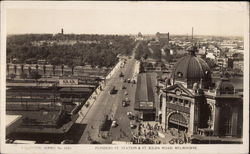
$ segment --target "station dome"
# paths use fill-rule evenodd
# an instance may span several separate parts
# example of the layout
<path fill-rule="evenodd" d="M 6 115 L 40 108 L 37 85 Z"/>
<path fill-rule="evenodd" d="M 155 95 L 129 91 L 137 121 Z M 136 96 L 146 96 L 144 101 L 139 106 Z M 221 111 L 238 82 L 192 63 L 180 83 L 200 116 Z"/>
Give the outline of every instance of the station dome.
<path fill-rule="evenodd" d="M 190 88 L 192 87 L 194 83 L 198 83 L 202 82 L 203 86 L 206 82 L 211 81 L 211 72 L 209 67 L 207 63 L 202 59 L 198 57 L 196 57 L 195 52 L 197 51 L 197 47 L 196 46 L 192 46 L 186 49 L 189 51 L 189 55 L 183 57 L 179 59 L 175 65 L 174 65 L 171 77 L 174 81 L 185 81 Z"/>

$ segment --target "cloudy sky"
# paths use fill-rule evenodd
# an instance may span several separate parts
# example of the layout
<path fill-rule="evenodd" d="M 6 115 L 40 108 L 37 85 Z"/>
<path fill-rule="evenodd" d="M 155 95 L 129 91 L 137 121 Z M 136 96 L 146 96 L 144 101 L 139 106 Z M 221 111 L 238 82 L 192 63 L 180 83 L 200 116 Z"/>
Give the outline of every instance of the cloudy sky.
<path fill-rule="evenodd" d="M 6 18 L 6 28 L 8 34 L 33 33 L 59 33 L 61 28 L 64 28 L 65 33 L 76 33 L 81 34 L 85 33 L 92 34 L 137 34 L 138 32 L 142 32 L 142 34 L 154 34 L 157 32 L 170 32 L 170 34 L 184 34 L 191 33 L 191 28 L 194 27 L 194 34 L 219 35 L 235 35 L 239 36 L 243 35 L 246 24 L 247 11 L 246 3 L 235 3 L 231 2 L 225 3 L 205 3 L 161 2 L 40 2 L 39 4 L 35 2 L 20 3 L 14 2 L 16 3 L 9 3 L 4 5 Z"/>

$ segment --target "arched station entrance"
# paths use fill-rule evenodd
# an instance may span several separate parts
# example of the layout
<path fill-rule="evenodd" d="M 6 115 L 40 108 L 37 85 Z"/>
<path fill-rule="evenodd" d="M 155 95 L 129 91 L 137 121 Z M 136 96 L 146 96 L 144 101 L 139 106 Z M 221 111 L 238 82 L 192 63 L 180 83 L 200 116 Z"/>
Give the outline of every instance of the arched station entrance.
<path fill-rule="evenodd" d="M 181 131 L 186 131 L 187 133 L 188 129 L 188 123 L 184 116 L 180 113 L 175 112 L 171 114 L 168 119 L 168 128 L 173 128 L 177 129 Z"/>

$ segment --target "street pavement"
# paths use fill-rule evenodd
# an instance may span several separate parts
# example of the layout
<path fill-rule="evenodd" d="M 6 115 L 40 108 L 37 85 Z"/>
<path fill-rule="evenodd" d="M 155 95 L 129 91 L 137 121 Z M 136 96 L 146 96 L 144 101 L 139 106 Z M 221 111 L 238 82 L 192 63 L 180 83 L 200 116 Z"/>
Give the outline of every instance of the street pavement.
<path fill-rule="evenodd" d="M 121 99 L 118 103 L 118 107 L 115 114 L 114 119 L 117 121 L 118 125 L 117 127 L 111 128 L 110 133 L 110 140 L 117 141 L 124 141 L 129 142 L 132 137 L 130 125 L 130 121 L 127 115 L 127 112 L 131 112 L 134 114 L 132 115 L 137 114 L 134 111 L 135 94 L 136 88 L 136 84 L 126 82 L 124 85 L 127 88 L 121 91 Z M 125 73 L 125 77 L 126 79 L 131 78 L 133 77 L 134 71 L 130 71 L 132 70 L 130 69 Z M 129 105 L 125 107 L 122 106 L 122 100 L 125 100 L 125 98 L 128 98 L 130 101 Z M 132 65 L 135 66 L 135 61 L 134 59 L 130 62 L 129 60 L 128 65 Z M 125 95 L 125 90 L 128 94 L 129 95 Z M 128 66 L 128 67 L 132 68 L 129 66 Z"/>
<path fill-rule="evenodd" d="M 136 84 L 128 83 L 124 83 L 124 79 L 132 78 L 134 76 L 134 72 L 139 72 L 135 71 L 136 61 L 133 57 L 134 57 L 134 53 L 136 49 L 134 49 L 133 54 L 131 58 L 127 58 L 127 61 L 124 67 L 118 67 L 110 78 L 106 80 L 106 83 L 102 91 L 100 91 L 96 98 L 95 102 L 89 107 L 88 111 L 85 115 L 79 117 L 81 118 L 76 121 L 80 124 L 87 125 L 83 133 L 78 142 L 80 144 L 87 144 L 94 140 L 100 143 L 110 143 L 114 140 L 123 140 L 122 138 L 119 139 L 116 137 L 120 135 L 120 129 L 126 133 L 128 137 L 124 140 L 129 141 L 131 137 L 131 132 L 129 122 L 126 113 L 133 110 L 133 105 L 135 96 Z M 111 128 L 109 132 L 105 132 L 109 134 L 108 136 L 106 133 L 106 137 L 102 138 L 101 136 L 102 134 L 99 130 L 100 126 L 106 115 L 111 119 L 116 119 L 119 125 L 115 128 Z M 130 105 L 126 107 L 122 107 L 122 102 L 127 96 L 130 101 Z M 110 95 L 110 92 L 114 85 L 118 93 Z M 119 76 L 121 72 L 124 74 L 124 78 Z M 126 89 L 122 89 L 122 85 L 126 85 Z M 125 96 L 125 91 L 127 91 L 129 95 Z"/>

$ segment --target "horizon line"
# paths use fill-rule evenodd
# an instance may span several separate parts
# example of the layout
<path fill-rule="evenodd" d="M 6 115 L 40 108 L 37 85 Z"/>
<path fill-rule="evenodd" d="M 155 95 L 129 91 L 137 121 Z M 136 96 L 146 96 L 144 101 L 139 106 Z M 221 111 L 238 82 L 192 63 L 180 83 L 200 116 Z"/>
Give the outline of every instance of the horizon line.
<path fill-rule="evenodd" d="M 65 33 L 62 35 L 73 35 L 71 34 L 80 35 L 139 35 L 137 34 L 142 32 L 137 32 L 139 33 Z M 245 34 L 241 35 L 235 35 L 231 34 L 227 35 L 215 34 L 195 34 L 192 36 L 208 36 L 225 37 L 242 37 L 243 39 L 244 35 Z M 60 33 L 7 33 L 7 36 L 12 35 L 25 35 L 36 34 L 34 35 L 39 34 L 53 34 L 51 35 L 62 34 Z M 183 35 L 187 36 L 188 33 L 182 34 L 174 34 L 176 33 L 171 34 L 170 32 L 158 32 L 161 33 L 169 33 L 171 37 L 171 35 L 177 36 L 175 35 L 179 36 L 177 35 Z M 144 34 L 142 33 L 143 36 L 148 35 L 155 35 L 157 32 L 153 33 L 146 33 Z"/>

